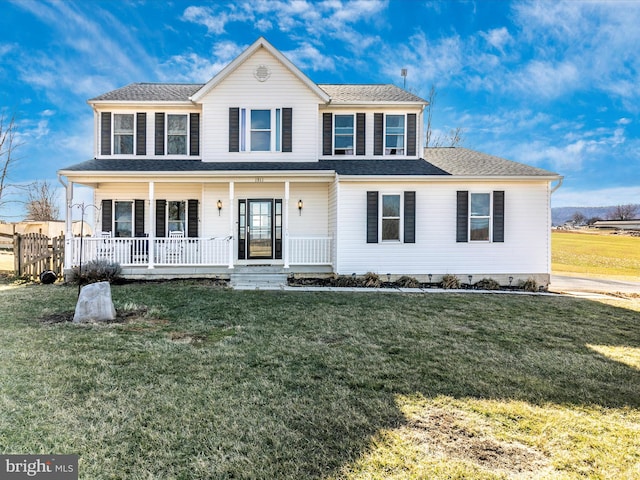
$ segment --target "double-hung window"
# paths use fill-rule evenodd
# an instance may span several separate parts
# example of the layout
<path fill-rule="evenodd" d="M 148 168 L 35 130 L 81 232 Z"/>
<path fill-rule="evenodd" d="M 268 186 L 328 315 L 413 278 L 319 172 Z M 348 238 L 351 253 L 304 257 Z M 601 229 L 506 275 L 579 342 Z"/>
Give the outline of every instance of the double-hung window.
<path fill-rule="evenodd" d="M 490 241 L 491 210 L 491 193 L 470 193 L 470 200 L 469 221 L 469 239 L 472 241 Z"/>
<path fill-rule="evenodd" d="M 405 115 L 386 115 L 385 122 L 385 155 L 405 155 Z"/>
<path fill-rule="evenodd" d="M 167 114 L 167 154 L 172 155 L 187 155 L 188 124 L 188 116 L 185 114 Z"/>
<path fill-rule="evenodd" d="M 334 118 L 335 125 L 334 130 L 334 155 L 353 155 L 354 151 L 354 115 L 335 115 Z"/>
<path fill-rule="evenodd" d="M 113 130 L 113 138 L 114 146 L 113 150 L 115 154 L 133 154 L 134 140 L 134 114 L 113 114 L 113 121 L 114 125 Z"/>
<path fill-rule="evenodd" d="M 401 203 L 401 196 L 397 194 L 388 195 L 383 193 L 382 198 L 382 206 L 381 223 L 382 241 L 400 241 Z"/>
<path fill-rule="evenodd" d="M 251 151 L 271 151 L 271 131 L 272 127 L 271 116 L 271 110 L 251 110 L 250 123 L 250 141 Z"/>
<path fill-rule="evenodd" d="M 116 201 L 114 207 L 114 237 L 132 237 L 133 227 L 133 201 Z"/>
<path fill-rule="evenodd" d="M 186 208 L 185 201 L 167 201 L 167 232 L 182 232 L 186 237 Z"/>

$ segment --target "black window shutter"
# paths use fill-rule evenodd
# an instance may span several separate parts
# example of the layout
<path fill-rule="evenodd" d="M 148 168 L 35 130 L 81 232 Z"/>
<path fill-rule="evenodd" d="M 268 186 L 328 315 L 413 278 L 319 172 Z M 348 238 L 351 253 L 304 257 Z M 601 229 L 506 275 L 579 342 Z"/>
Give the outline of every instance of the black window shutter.
<path fill-rule="evenodd" d="M 136 199 L 134 202 L 134 237 L 143 237 L 145 232 L 145 218 L 144 214 L 145 206 L 145 201 Z"/>
<path fill-rule="evenodd" d="M 504 242 L 504 191 L 493 191 L 493 242 Z"/>
<path fill-rule="evenodd" d="M 200 123 L 200 113 L 190 113 L 190 139 L 189 154 L 192 156 L 199 156 L 200 152 L 199 153 Z"/>
<path fill-rule="evenodd" d="M 165 121 L 165 115 L 161 112 L 157 112 L 155 115 L 155 155 L 164 155 L 165 145 L 165 129 L 164 125 Z"/>
<path fill-rule="evenodd" d="M 292 152 L 292 108 L 282 108 L 282 152 Z"/>
<path fill-rule="evenodd" d="M 409 156 L 416 156 L 416 147 L 417 125 L 416 114 L 407 114 L 407 150 L 406 154 Z"/>
<path fill-rule="evenodd" d="M 366 155 L 366 126 L 365 128 L 366 122 L 365 123 L 366 118 L 365 113 L 356 113 L 356 155 Z"/>
<path fill-rule="evenodd" d="M 378 191 L 367 191 L 367 243 L 378 243 Z"/>
<path fill-rule="evenodd" d="M 107 232 L 112 232 L 113 215 L 112 214 L 112 200 L 102 200 L 101 205 L 101 227 L 102 231 Z"/>
<path fill-rule="evenodd" d="M 404 191 L 404 243 L 415 243 L 415 229 L 416 191 Z"/>
<path fill-rule="evenodd" d="M 146 155 L 146 112 L 140 112 L 136 114 L 136 155 Z"/>
<path fill-rule="evenodd" d="M 187 217 L 188 228 L 187 235 L 188 237 L 197 238 L 199 235 L 199 227 L 198 222 L 199 224 L 198 207 L 199 203 L 197 199 L 191 199 L 187 201 L 188 206 Z"/>
<path fill-rule="evenodd" d="M 101 112 L 101 126 L 100 130 L 101 134 L 101 155 L 111 155 L 111 112 Z"/>
<path fill-rule="evenodd" d="M 383 125 L 384 115 L 381 113 L 374 113 L 374 155 L 383 155 L 384 136 Z"/>
<path fill-rule="evenodd" d="M 233 108 L 229 108 L 229 152 L 239 152 L 240 143 L 239 118 L 239 113 L 240 109 L 236 107 L 231 107 Z"/>
<path fill-rule="evenodd" d="M 155 214 L 156 218 L 156 224 L 155 231 L 156 237 L 161 238 L 166 236 L 166 200 L 158 199 L 156 202 Z"/>
<path fill-rule="evenodd" d="M 332 124 L 332 113 L 323 113 L 323 127 L 322 146 L 322 155 L 332 155 L 332 137 L 333 133 Z"/>
<path fill-rule="evenodd" d="M 468 191 L 457 191 L 457 204 L 456 237 L 456 242 L 468 242 Z"/>

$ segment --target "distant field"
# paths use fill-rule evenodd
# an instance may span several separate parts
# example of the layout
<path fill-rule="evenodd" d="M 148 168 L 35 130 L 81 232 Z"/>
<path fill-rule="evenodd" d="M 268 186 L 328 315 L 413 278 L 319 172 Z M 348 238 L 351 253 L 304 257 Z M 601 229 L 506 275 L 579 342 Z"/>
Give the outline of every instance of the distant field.
<path fill-rule="evenodd" d="M 635 237 L 606 234 L 594 234 L 560 231 L 553 231 L 552 236 L 552 270 L 554 274 L 582 275 L 623 279 L 635 281 L 640 280 L 640 237 Z"/>

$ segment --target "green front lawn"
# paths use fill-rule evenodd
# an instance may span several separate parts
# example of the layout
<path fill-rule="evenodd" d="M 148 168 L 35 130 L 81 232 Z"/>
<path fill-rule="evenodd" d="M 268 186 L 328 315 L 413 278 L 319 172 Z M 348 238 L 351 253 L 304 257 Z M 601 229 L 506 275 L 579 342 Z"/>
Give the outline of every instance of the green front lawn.
<path fill-rule="evenodd" d="M 635 478 L 640 476 L 640 313 L 621 301 L 615 306 L 571 298 L 516 295 L 238 292 L 219 289 L 201 281 L 113 286 L 113 297 L 119 311 L 130 315 L 124 323 L 79 326 L 68 323 L 44 323 L 74 309 L 77 289 L 58 285 L 0 286 L 0 451 L 7 453 L 74 453 L 80 455 L 80 479 L 338 478 Z"/>

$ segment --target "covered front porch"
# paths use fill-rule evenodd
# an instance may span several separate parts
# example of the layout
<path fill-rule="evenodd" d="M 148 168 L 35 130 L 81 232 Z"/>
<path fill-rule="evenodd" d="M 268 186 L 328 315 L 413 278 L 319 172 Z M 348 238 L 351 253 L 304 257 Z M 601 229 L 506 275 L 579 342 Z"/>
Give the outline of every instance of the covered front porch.
<path fill-rule="evenodd" d="M 202 179 L 190 181 L 161 178 L 145 182 L 132 179 L 93 183 L 95 208 L 94 237 L 76 237 L 67 229 L 65 248 L 65 272 L 93 260 L 102 260 L 120 264 L 125 276 L 146 277 L 192 275 L 200 276 L 229 274 L 240 266 L 274 266 L 284 271 L 301 272 L 333 271 L 335 245 L 331 203 L 333 183 L 315 178 L 290 179 L 256 177 L 249 179 Z M 70 224 L 75 204 L 73 198 L 73 182 L 68 182 L 67 187 L 67 228 Z"/>

